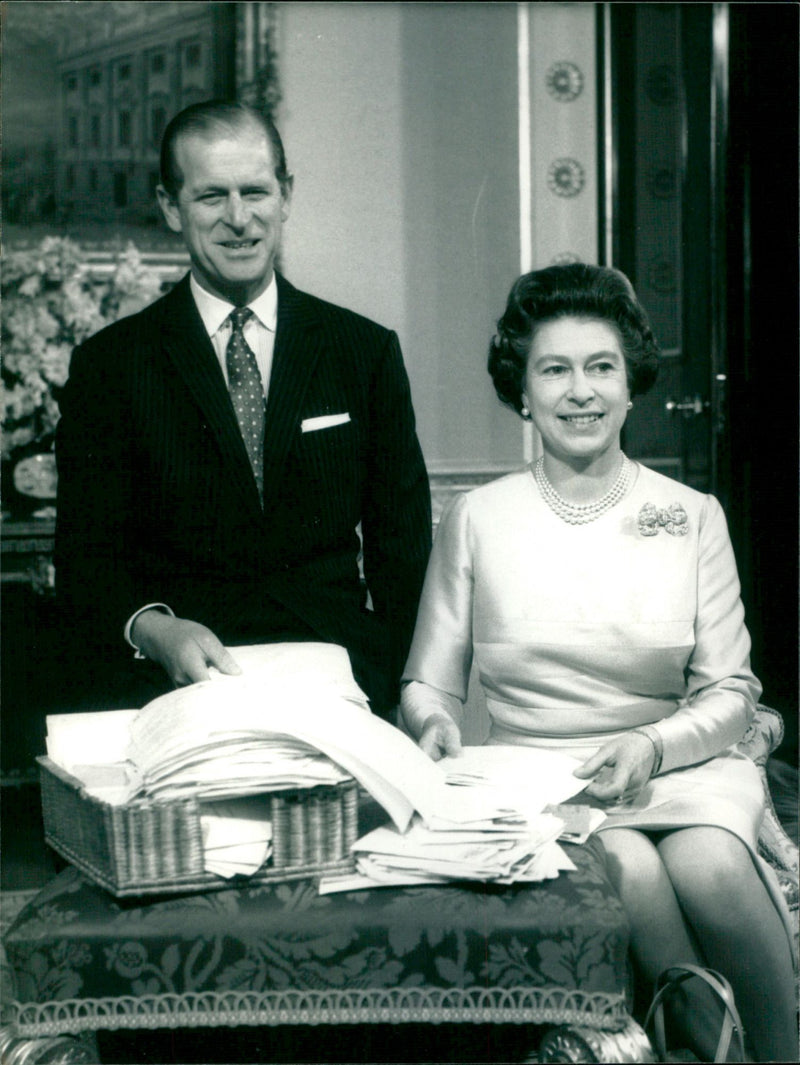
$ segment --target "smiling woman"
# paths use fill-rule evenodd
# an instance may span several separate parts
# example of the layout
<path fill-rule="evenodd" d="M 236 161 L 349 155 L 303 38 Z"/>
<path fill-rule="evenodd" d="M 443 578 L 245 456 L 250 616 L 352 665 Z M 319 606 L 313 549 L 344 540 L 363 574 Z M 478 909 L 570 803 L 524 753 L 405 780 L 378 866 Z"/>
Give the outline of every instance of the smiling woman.
<path fill-rule="evenodd" d="M 573 263 L 523 275 L 513 287 L 490 352 L 489 366 L 499 398 L 535 425 L 541 436 L 544 454 L 534 471 L 550 502 L 563 497 L 580 507 L 591 506 L 593 514 L 611 490 L 615 502 L 620 498 L 620 485 L 627 485 L 632 471 L 621 451 L 620 434 L 635 395 L 645 393 L 656 379 L 658 350 L 645 313 L 636 300 L 628 280 L 618 271 Z"/>
<path fill-rule="evenodd" d="M 658 350 L 646 316 L 625 276 L 610 268 L 575 264 L 528 273 L 514 284 L 489 353 L 489 366 L 499 398 L 536 425 L 544 453 L 533 466 L 456 497 L 439 522 L 405 674 L 402 713 L 407 729 L 433 758 L 458 752 L 472 660 L 484 691 L 490 726 L 488 744 L 519 744 L 562 751 L 580 760 L 574 775 L 587 782 L 581 799 L 606 813 L 600 831 L 612 878 L 631 921 L 633 954 L 648 983 L 673 966 L 710 966 L 731 980 L 757 1060 L 779 1060 L 796 1052 L 790 916 L 771 871 L 758 854 L 757 839 L 765 809 L 759 771 L 736 749 L 754 717 L 761 686 L 752 671 L 736 566 L 722 508 L 716 500 L 625 458 L 619 440 L 630 402 L 655 382 Z M 702 1060 L 716 1060 L 715 1010 L 702 979 L 688 990 L 689 1008 L 677 1021 L 684 1043 Z"/>
<path fill-rule="evenodd" d="M 535 333 L 526 372 L 522 399 L 542 438 L 546 472 L 551 484 L 556 476 L 568 484 L 569 472 L 577 468 L 585 480 L 590 476 L 595 482 L 595 488 L 603 488 L 606 481 L 616 476 L 622 464 L 620 433 L 626 417 L 630 395 L 624 358 L 618 333 L 613 325 L 597 320 L 563 317 L 542 324 Z M 584 490 L 592 492 L 591 481 Z M 579 490 L 580 486 L 574 485 L 571 492 Z"/>

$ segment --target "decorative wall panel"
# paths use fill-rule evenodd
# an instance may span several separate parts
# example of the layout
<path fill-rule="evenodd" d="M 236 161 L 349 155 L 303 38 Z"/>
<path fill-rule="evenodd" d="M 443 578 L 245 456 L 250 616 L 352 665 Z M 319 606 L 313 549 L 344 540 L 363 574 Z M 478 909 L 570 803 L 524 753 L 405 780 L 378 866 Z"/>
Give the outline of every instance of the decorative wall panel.
<path fill-rule="evenodd" d="M 598 252 L 598 162 L 595 4 L 529 3 L 530 155 L 531 237 L 532 269 L 556 263 L 575 261 L 597 262 Z"/>

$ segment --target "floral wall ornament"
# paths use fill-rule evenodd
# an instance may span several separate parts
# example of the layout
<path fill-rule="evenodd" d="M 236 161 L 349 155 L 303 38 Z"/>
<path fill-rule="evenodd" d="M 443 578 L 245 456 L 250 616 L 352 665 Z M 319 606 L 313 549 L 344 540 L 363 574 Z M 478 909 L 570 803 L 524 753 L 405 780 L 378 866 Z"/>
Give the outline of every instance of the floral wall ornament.
<path fill-rule="evenodd" d="M 548 169 L 547 182 L 549 189 L 555 194 L 561 197 L 571 198 L 580 194 L 585 185 L 585 170 L 578 160 L 568 157 L 563 157 L 553 161 Z"/>
<path fill-rule="evenodd" d="M 662 509 L 658 508 L 652 503 L 648 502 L 643 505 L 637 517 L 637 524 L 641 535 L 647 537 L 657 536 L 662 527 L 671 536 L 684 536 L 689 532 L 688 516 L 681 504 L 674 503 Z"/>
<path fill-rule="evenodd" d="M 33 450 L 46 450 L 51 446 L 59 414 L 58 401 L 61 389 L 66 382 L 73 348 L 106 325 L 149 304 L 159 295 L 162 283 L 159 273 L 143 264 L 138 250 L 131 243 L 118 257 L 109 275 L 94 277 L 82 247 L 68 238 L 47 237 L 36 247 L 8 251 L 4 256 L 2 283 L 2 439 L 0 453 L 4 459 L 15 459 Z"/>
<path fill-rule="evenodd" d="M 580 68 L 573 62 L 563 60 L 555 63 L 548 69 L 545 80 L 548 93 L 559 102 L 572 102 L 582 93 L 584 85 L 584 77 Z"/>

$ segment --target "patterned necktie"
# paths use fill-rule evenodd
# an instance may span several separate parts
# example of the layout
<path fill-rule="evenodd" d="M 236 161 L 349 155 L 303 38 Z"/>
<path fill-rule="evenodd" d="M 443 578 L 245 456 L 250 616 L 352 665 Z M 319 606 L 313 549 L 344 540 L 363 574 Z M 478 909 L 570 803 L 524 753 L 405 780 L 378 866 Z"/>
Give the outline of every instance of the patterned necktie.
<path fill-rule="evenodd" d="M 260 496 L 263 500 L 264 460 L 265 396 L 255 354 L 248 344 L 243 333 L 243 326 L 252 315 L 252 311 L 247 307 L 235 309 L 229 316 L 232 328 L 226 351 L 226 360 L 229 390 L 243 439 L 251 464 Z"/>

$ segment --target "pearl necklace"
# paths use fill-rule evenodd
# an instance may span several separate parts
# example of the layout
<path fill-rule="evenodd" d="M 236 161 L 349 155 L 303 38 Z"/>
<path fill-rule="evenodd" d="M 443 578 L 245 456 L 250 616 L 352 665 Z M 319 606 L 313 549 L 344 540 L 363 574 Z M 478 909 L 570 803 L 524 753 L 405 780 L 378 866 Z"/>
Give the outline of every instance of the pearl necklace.
<path fill-rule="evenodd" d="M 544 460 L 541 456 L 535 464 L 533 471 L 535 481 L 542 497 L 553 512 L 564 521 L 570 524 L 579 525 L 594 521 L 617 504 L 627 492 L 633 473 L 633 465 L 623 453 L 619 472 L 614 483 L 607 493 L 599 499 L 587 504 L 573 504 L 563 499 L 555 490 L 549 481 L 544 471 Z"/>

